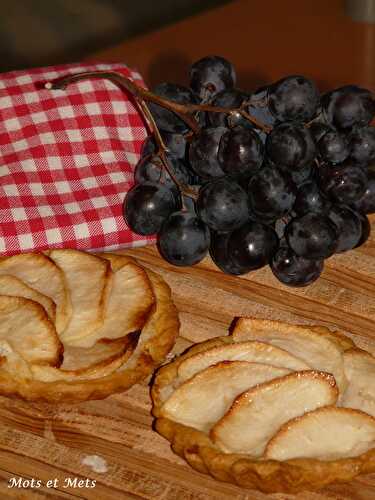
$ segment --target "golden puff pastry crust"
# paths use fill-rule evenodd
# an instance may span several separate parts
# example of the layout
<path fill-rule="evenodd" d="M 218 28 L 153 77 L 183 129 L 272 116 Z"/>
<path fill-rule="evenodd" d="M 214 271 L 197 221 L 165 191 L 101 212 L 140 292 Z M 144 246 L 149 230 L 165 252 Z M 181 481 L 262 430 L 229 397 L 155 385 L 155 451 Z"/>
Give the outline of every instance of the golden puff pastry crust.
<path fill-rule="evenodd" d="M 170 288 L 159 275 L 142 267 L 133 259 L 119 255 L 104 254 L 94 258 L 111 268 L 112 274 L 128 265 L 131 283 L 141 283 L 149 288 L 141 295 L 145 299 L 141 307 L 130 298 L 123 305 L 131 308 L 128 317 L 127 329 L 120 329 L 117 338 L 108 339 L 98 336 L 96 343 L 88 348 L 69 344 L 64 345 L 63 335 L 59 339 L 50 320 L 40 304 L 24 298 L 10 298 L 5 300 L 24 304 L 39 314 L 44 322 L 55 335 L 61 352 L 65 351 L 65 361 L 50 363 L 31 363 L 26 359 L 19 343 L 11 344 L 11 336 L 0 345 L 0 393 L 10 397 L 16 397 L 31 401 L 60 402 L 76 402 L 91 399 L 102 399 L 114 393 L 125 391 L 151 374 L 162 363 L 174 344 L 179 330 L 179 322 L 177 310 L 172 300 Z M 138 327 L 137 331 L 129 332 L 129 325 Z M 104 286 L 103 296 L 108 292 Z M 124 336 L 118 336 L 124 331 Z M 74 315 L 74 301 L 72 310 Z"/>
<path fill-rule="evenodd" d="M 201 363 L 200 359 L 205 352 L 214 351 L 214 363 L 218 362 L 217 353 L 221 351 L 223 346 L 230 346 L 241 342 L 248 343 L 251 336 L 255 342 L 256 335 L 245 335 L 243 321 L 248 321 L 254 330 L 262 331 L 263 337 L 267 335 L 264 331 L 277 329 L 279 322 L 271 322 L 266 325 L 264 321 L 251 318 L 243 318 L 234 329 L 234 335 L 219 337 L 194 345 L 171 362 L 163 366 L 157 371 L 151 391 L 153 403 L 153 414 L 156 418 L 155 429 L 171 443 L 172 450 L 187 461 L 195 470 L 210 475 L 219 480 L 229 482 L 242 487 L 258 489 L 267 493 L 277 492 L 296 493 L 306 490 L 316 490 L 335 482 L 348 482 L 360 474 L 375 472 L 375 441 L 372 448 L 359 455 L 346 458 L 336 458 L 332 460 L 312 458 L 293 458 L 281 461 L 268 459 L 265 455 L 255 459 L 250 453 L 241 453 L 225 452 L 211 439 L 209 431 L 203 431 L 181 423 L 167 416 L 163 406 L 181 384 L 187 383 L 183 376 L 179 378 L 179 368 L 189 358 L 189 370 L 194 362 Z M 333 343 L 342 354 L 353 349 L 354 343 L 346 336 L 323 327 L 311 327 L 312 337 L 317 334 Z M 280 329 L 287 336 L 292 336 L 296 328 L 303 328 L 305 333 L 310 327 L 281 324 Z M 325 406 L 315 412 L 321 412 L 327 407 L 339 412 L 351 413 L 347 410 L 339 408 L 340 398 L 335 405 Z M 207 371 L 207 361 L 202 366 Z M 288 424 L 286 423 L 281 426 L 284 430 Z M 181 374 L 185 375 L 185 370 L 181 369 Z M 224 363 L 221 358 L 218 363 Z M 262 334 L 258 341 L 262 341 Z"/>

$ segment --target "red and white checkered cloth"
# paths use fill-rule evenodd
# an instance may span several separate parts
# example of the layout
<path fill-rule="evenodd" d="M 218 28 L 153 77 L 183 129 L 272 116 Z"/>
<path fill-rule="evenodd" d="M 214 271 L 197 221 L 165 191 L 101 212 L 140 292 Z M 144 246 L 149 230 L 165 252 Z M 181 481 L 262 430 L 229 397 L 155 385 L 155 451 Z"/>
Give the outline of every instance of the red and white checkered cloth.
<path fill-rule="evenodd" d="M 115 249 L 143 245 L 154 239 L 136 235 L 130 231 L 123 219 L 122 206 L 125 195 L 133 184 L 133 169 L 139 158 L 140 150 L 146 135 L 144 123 L 136 108 L 123 91 L 107 80 L 82 81 L 68 86 L 66 90 L 45 90 L 43 84 L 65 74 L 96 70 L 116 70 L 133 79 L 136 83 L 143 84 L 140 75 L 121 64 L 71 64 L 23 71 L 14 71 L 0 75 L 0 254 L 10 255 L 22 252 L 66 247 L 87 250 Z"/>

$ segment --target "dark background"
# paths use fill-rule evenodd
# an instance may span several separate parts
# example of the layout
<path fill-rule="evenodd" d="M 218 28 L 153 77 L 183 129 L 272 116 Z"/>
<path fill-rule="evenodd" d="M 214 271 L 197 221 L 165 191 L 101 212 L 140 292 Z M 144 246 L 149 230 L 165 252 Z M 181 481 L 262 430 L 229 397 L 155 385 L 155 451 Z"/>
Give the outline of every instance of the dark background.
<path fill-rule="evenodd" d="M 1 0 L 0 33 L 0 71 L 25 68 L 35 66 L 77 61 L 94 52 L 125 40 L 157 29 L 161 27 L 209 9 L 229 2 L 229 0 Z"/>

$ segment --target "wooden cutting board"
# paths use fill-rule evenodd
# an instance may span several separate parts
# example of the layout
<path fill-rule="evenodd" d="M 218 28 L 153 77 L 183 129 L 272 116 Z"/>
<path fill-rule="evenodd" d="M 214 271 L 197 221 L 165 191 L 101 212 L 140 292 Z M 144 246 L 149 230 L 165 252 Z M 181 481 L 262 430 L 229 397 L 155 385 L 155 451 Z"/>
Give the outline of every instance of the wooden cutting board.
<path fill-rule="evenodd" d="M 332 486 L 317 493 L 306 492 L 295 496 L 282 494 L 268 495 L 235 487 L 195 472 L 181 459 L 171 452 L 167 441 L 153 431 L 148 385 L 146 381 L 123 394 L 112 396 L 105 400 L 72 405 L 32 404 L 0 397 L 0 498 L 40 499 L 65 498 L 126 499 L 189 500 L 244 499 L 365 500 L 375 499 L 375 474 L 361 477 L 352 483 Z M 284 320 L 296 323 L 310 323 L 326 325 L 349 333 L 358 345 L 375 353 L 375 235 L 362 249 L 335 256 L 328 261 L 323 276 L 310 287 L 299 289 L 287 288 L 278 283 L 267 267 L 242 278 L 227 276 L 217 270 L 209 259 L 192 268 L 175 268 L 161 260 L 155 248 L 150 247 L 124 252 L 137 258 L 144 265 L 160 273 L 172 288 L 174 299 L 179 310 L 182 324 L 180 337 L 174 351 L 180 352 L 193 342 L 198 342 L 219 335 L 226 335 L 234 316 L 248 315 Z M 103 469 L 84 464 L 91 455 L 98 456 Z M 23 481 L 23 488 L 9 486 L 18 480 Z M 47 487 L 47 480 L 51 487 L 56 479 L 56 488 Z"/>

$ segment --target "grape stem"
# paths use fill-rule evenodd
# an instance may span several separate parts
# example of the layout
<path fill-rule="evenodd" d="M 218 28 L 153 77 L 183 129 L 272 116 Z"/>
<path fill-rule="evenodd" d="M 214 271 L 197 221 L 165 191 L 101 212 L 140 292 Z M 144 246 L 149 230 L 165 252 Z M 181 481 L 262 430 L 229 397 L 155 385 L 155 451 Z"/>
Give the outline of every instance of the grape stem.
<path fill-rule="evenodd" d="M 178 180 L 170 163 L 167 156 L 168 149 L 165 144 L 162 138 L 159 130 L 156 124 L 152 114 L 143 99 L 139 99 L 137 103 L 141 109 L 144 115 L 144 118 L 148 120 L 149 124 L 158 148 L 157 156 L 160 158 L 162 165 L 178 188 L 181 194 L 188 196 L 197 200 L 198 194 L 195 190 L 183 183 Z M 181 202 L 183 211 L 186 209 L 184 201 L 183 196 L 181 196 Z"/>
<path fill-rule="evenodd" d="M 308 122 L 304 124 L 305 128 L 309 128 L 315 123 L 319 123 L 319 121 L 322 117 L 323 115 L 321 111 L 320 113 Z"/>
<path fill-rule="evenodd" d="M 51 82 L 45 83 L 45 88 L 52 90 L 62 89 L 63 91 L 69 85 L 84 79 L 99 78 L 109 79 L 119 87 L 126 90 L 132 95 L 155 139 L 158 149 L 157 155 L 160 159 L 163 167 L 167 172 L 179 190 L 181 194 L 197 199 L 198 194 L 196 190 L 192 189 L 191 187 L 179 182 L 167 157 L 168 149 L 164 143 L 159 130 L 151 113 L 145 101 L 154 102 L 163 106 L 172 111 L 171 102 L 163 98 L 157 96 L 133 83 L 131 80 L 116 72 L 96 71 L 98 72 L 85 72 L 73 75 L 68 75 Z M 190 128 L 196 133 L 199 129 L 197 121 L 191 116 L 187 115 L 180 116 Z M 182 208 L 184 209 L 184 201 L 182 196 L 181 198 Z"/>
<path fill-rule="evenodd" d="M 63 90 L 69 85 L 84 79 L 99 78 L 108 79 L 122 88 L 124 88 L 138 100 L 152 102 L 161 106 L 180 116 L 181 119 L 191 128 L 194 133 L 199 133 L 200 127 L 197 121 L 192 114 L 200 111 L 229 114 L 239 113 L 256 127 L 267 133 L 271 131 L 272 127 L 265 125 L 245 111 L 246 104 L 238 108 L 228 108 L 218 107 L 207 104 L 182 104 L 166 99 L 151 92 L 137 85 L 128 78 L 119 73 L 112 71 L 93 71 L 64 76 L 46 84 L 46 88 L 54 90 L 59 89 Z"/>
<path fill-rule="evenodd" d="M 260 122 L 246 111 L 246 102 L 242 104 L 239 108 L 226 108 L 218 107 L 207 104 L 182 104 L 163 98 L 136 84 L 132 80 L 117 72 L 113 71 L 90 71 L 71 75 L 67 75 L 45 84 L 45 88 L 51 90 L 65 90 L 67 86 L 82 80 L 93 79 L 107 79 L 119 87 L 132 95 L 150 129 L 154 136 L 158 149 L 158 154 L 164 167 L 182 194 L 190 197 L 196 199 L 198 195 L 197 191 L 186 185 L 179 182 L 167 157 L 168 150 L 165 145 L 151 112 L 146 104 L 149 102 L 159 105 L 178 115 L 186 124 L 191 130 L 194 135 L 200 133 L 200 126 L 193 113 L 200 112 L 222 113 L 231 115 L 238 114 L 266 133 L 270 132 L 272 128 Z M 183 208 L 184 208 L 183 196 L 181 197 Z"/>

